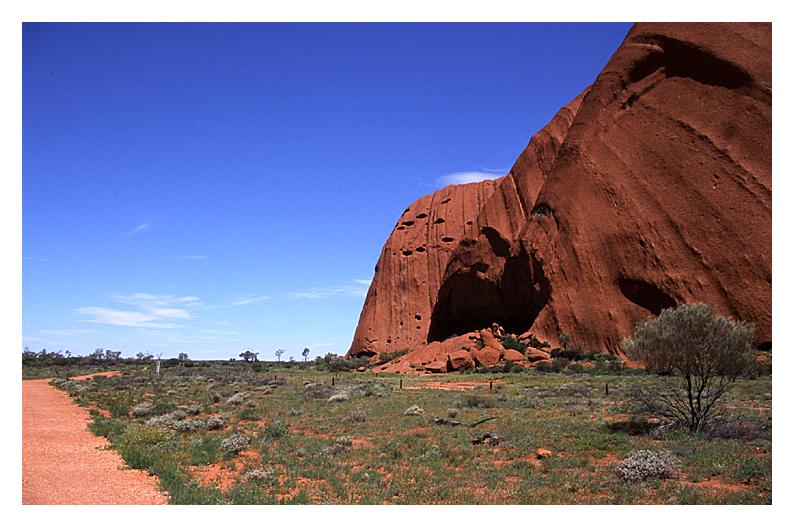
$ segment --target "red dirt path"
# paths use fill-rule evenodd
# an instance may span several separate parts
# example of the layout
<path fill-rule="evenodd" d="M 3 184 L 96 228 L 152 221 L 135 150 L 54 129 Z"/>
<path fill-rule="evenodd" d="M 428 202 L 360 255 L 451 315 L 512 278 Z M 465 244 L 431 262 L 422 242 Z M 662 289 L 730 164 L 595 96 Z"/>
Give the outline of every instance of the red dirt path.
<path fill-rule="evenodd" d="M 127 469 L 119 455 L 115 451 L 103 449 L 109 443 L 103 438 L 94 435 L 86 428 L 91 419 L 87 409 L 75 405 L 67 395 L 48 384 L 49 379 L 22 381 L 22 504 L 168 504 L 167 496 L 158 489 L 158 480 L 144 471 Z M 110 372 L 103 375 L 118 373 Z"/>

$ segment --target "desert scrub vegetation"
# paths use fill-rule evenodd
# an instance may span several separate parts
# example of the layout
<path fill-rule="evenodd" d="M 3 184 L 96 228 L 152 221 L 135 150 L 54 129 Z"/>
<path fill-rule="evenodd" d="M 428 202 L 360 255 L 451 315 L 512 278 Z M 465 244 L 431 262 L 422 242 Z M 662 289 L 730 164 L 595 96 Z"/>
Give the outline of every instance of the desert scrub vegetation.
<path fill-rule="evenodd" d="M 467 389 L 431 390 L 426 377 L 401 377 L 393 375 L 314 369 L 314 363 L 279 368 L 266 364 L 258 371 L 242 362 L 167 367 L 159 378 L 134 369 L 121 375 L 60 385 L 92 411 L 92 431 L 107 438 L 130 466 L 154 473 L 173 503 L 240 503 L 263 504 L 294 503 L 498 504 L 567 503 L 771 503 L 771 378 L 739 379 L 725 396 L 724 415 L 694 435 L 675 427 L 658 431 L 663 420 L 637 412 L 630 395 L 635 384 L 651 389 L 662 386 L 669 378 L 626 371 L 582 374 L 522 372 L 444 375 L 431 380 L 451 388 L 463 382 Z M 670 477 L 632 481 L 621 477 L 620 465 L 637 450 L 670 451 L 680 464 Z M 249 394 L 243 404 L 226 403 L 238 393 Z M 339 391 L 349 394 L 346 400 L 329 403 L 328 399 Z M 481 440 L 488 433 L 502 438 L 497 446 Z M 538 460 L 537 449 L 550 449 L 551 456 Z M 146 415 L 136 415 L 131 409 L 145 403 Z M 424 410 L 413 415 L 403 415 L 413 405 Z"/>
<path fill-rule="evenodd" d="M 754 329 L 751 324 L 716 315 L 712 306 L 700 303 L 695 303 L 662 310 L 659 316 L 638 323 L 633 336 L 621 344 L 628 356 L 642 362 L 650 372 L 667 376 L 670 380 L 663 387 L 651 390 L 638 386 L 634 393 L 635 398 L 640 401 L 648 413 L 682 426 L 693 432 L 700 432 L 719 411 L 719 404 L 738 377 L 749 370 L 753 362 L 752 351 Z"/>
<path fill-rule="evenodd" d="M 671 477 L 680 465 L 679 461 L 669 450 L 653 451 L 643 449 L 634 451 L 624 460 L 620 464 L 617 469 L 620 475 L 624 480 L 631 481 L 642 481 L 651 478 L 666 479 Z"/>

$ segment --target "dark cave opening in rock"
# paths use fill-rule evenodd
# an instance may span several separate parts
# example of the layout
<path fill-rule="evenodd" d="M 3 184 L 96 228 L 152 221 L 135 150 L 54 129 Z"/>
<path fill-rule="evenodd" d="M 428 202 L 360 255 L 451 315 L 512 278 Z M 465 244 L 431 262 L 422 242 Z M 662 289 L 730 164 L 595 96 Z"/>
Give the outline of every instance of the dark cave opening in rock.
<path fill-rule="evenodd" d="M 458 335 L 488 327 L 495 322 L 502 326 L 508 333 L 520 334 L 529 329 L 540 312 L 548 303 L 551 291 L 549 282 L 544 275 L 541 262 L 529 257 L 523 252 L 519 255 L 506 259 L 501 275 L 495 281 L 488 278 L 482 272 L 470 267 L 449 277 L 442 286 L 432 313 L 428 333 L 428 342 L 443 340 L 453 335 Z"/>
<path fill-rule="evenodd" d="M 674 307 L 678 304 L 672 297 L 653 284 L 642 280 L 638 280 L 621 277 L 618 281 L 619 288 L 626 299 L 638 306 L 643 308 L 653 314 L 658 316 L 663 309 Z"/>

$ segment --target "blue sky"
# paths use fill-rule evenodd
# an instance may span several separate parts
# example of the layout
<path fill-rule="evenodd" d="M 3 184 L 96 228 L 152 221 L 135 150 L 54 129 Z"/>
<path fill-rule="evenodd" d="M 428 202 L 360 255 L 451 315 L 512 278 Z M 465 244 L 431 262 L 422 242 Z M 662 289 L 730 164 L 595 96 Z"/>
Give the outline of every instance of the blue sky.
<path fill-rule="evenodd" d="M 123 351 L 125 356 L 147 351 L 173 357 L 183 351 L 195 358 L 229 358 L 250 347 L 268 359 L 278 347 L 297 360 L 304 346 L 318 354 L 347 352 L 379 252 L 400 213 L 410 202 L 449 183 L 503 175 L 536 131 L 595 78 L 630 28 L 625 24 L 159 24 L 25 24 L 23 28 L 23 346 L 88 353 L 98 346 Z"/>

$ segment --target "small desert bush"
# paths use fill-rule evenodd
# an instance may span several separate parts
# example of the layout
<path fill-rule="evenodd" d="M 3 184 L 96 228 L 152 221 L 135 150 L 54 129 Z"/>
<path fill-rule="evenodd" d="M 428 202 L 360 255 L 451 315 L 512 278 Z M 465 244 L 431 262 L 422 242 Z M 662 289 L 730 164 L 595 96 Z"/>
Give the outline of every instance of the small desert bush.
<path fill-rule="evenodd" d="M 745 439 L 750 440 L 759 439 L 772 440 L 772 425 L 771 421 L 765 422 L 747 418 L 740 418 L 724 419 L 716 419 L 706 427 L 705 432 L 709 438 L 736 439 Z"/>
<path fill-rule="evenodd" d="M 208 430 L 222 430 L 226 425 L 226 420 L 223 416 L 219 415 L 215 415 L 209 417 L 206 422 L 206 426 Z"/>
<path fill-rule="evenodd" d="M 237 418 L 242 421 L 259 421 L 262 417 L 262 411 L 255 407 L 245 407 L 236 412 Z"/>
<path fill-rule="evenodd" d="M 366 422 L 368 417 L 366 412 L 362 411 L 351 411 L 344 419 L 344 421 L 349 422 Z"/>
<path fill-rule="evenodd" d="M 520 352 L 523 354 L 526 349 L 529 345 L 519 342 L 515 336 L 510 334 L 505 334 L 500 340 L 503 347 L 507 349 L 512 349 Z"/>
<path fill-rule="evenodd" d="M 551 364 L 551 371 L 555 373 L 559 373 L 568 367 L 570 363 L 569 359 L 562 357 L 554 358 Z"/>
<path fill-rule="evenodd" d="M 153 417 L 147 420 L 146 423 L 149 426 L 161 426 L 175 429 L 180 421 L 184 419 L 187 415 L 184 411 L 177 410 L 170 413 Z"/>
<path fill-rule="evenodd" d="M 241 405 L 248 402 L 251 396 L 246 392 L 240 392 L 235 394 L 226 401 L 227 404 L 232 405 Z"/>
<path fill-rule="evenodd" d="M 177 431 L 183 433 L 192 432 L 201 429 L 203 429 L 206 425 L 205 421 L 198 419 L 186 419 L 176 423 L 173 427 Z"/>
<path fill-rule="evenodd" d="M 190 441 L 188 447 L 188 454 L 191 465 L 206 465 L 211 464 L 217 461 L 221 442 L 219 438 L 211 436 L 195 435 Z"/>
<path fill-rule="evenodd" d="M 238 454 L 249 446 L 251 441 L 250 438 L 240 433 L 236 433 L 222 440 L 220 447 L 221 452 L 227 457 L 231 457 Z"/>
<path fill-rule="evenodd" d="M 349 392 L 344 390 L 333 394 L 327 401 L 331 403 L 338 402 L 344 402 L 348 400 L 350 396 Z"/>
<path fill-rule="evenodd" d="M 245 480 L 257 483 L 266 483 L 274 481 L 278 471 L 273 467 L 265 467 L 263 468 L 256 468 L 247 470 L 242 474 Z"/>
<path fill-rule="evenodd" d="M 316 383 L 310 382 L 303 387 L 303 396 L 307 399 L 326 399 L 336 392 L 335 388 L 331 387 L 331 386 L 321 382 Z"/>
<path fill-rule="evenodd" d="M 618 473 L 623 480 L 635 482 L 652 478 L 663 479 L 670 478 L 680 466 L 679 460 L 668 450 L 655 451 L 645 450 L 635 450 L 618 466 Z"/>
<path fill-rule="evenodd" d="M 467 408 L 492 408 L 496 406 L 496 402 L 492 398 L 475 395 L 466 395 L 462 397 L 460 406 Z"/>
<path fill-rule="evenodd" d="M 109 412 L 111 416 L 117 418 L 126 417 L 130 414 L 131 408 L 126 404 L 116 402 L 112 402 L 109 407 Z"/>
<path fill-rule="evenodd" d="M 260 440 L 263 442 L 273 441 L 289 435 L 289 427 L 280 421 L 275 421 L 262 426 L 260 433 Z"/>
<path fill-rule="evenodd" d="M 95 435 L 114 440 L 123 434 L 126 426 L 123 422 L 117 419 L 108 418 L 96 413 L 93 422 L 89 423 L 88 427 Z"/>
<path fill-rule="evenodd" d="M 763 461 L 754 455 L 750 454 L 740 458 L 734 471 L 734 477 L 741 481 L 745 481 L 764 477 L 771 472 Z"/>
<path fill-rule="evenodd" d="M 152 414 L 154 410 L 154 404 L 150 401 L 146 401 L 132 407 L 130 411 L 134 417 L 144 417 Z"/>
<path fill-rule="evenodd" d="M 420 416 L 424 414 L 424 409 L 423 409 L 417 405 L 412 405 L 412 406 L 405 410 L 404 415 L 409 416 Z"/>
<path fill-rule="evenodd" d="M 387 363 L 400 357 L 406 354 L 410 351 L 408 348 L 397 350 L 393 352 L 388 352 L 382 353 L 378 356 L 377 361 L 378 365 Z"/>
<path fill-rule="evenodd" d="M 368 381 L 361 383 L 351 389 L 352 395 L 367 397 L 383 397 L 391 392 L 391 387 L 383 383 L 379 382 Z"/>

